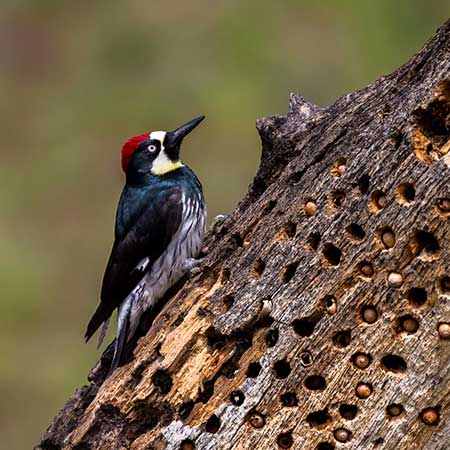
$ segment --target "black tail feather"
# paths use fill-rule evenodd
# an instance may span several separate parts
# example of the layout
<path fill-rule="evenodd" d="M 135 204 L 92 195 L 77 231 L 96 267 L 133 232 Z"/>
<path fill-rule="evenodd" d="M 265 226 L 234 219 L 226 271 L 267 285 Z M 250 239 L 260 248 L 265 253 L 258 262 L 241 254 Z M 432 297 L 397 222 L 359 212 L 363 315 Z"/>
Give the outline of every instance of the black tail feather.
<path fill-rule="evenodd" d="M 85 342 L 87 342 L 102 324 L 111 316 L 111 312 L 107 309 L 103 303 L 100 303 L 97 309 L 89 321 L 85 335 Z"/>

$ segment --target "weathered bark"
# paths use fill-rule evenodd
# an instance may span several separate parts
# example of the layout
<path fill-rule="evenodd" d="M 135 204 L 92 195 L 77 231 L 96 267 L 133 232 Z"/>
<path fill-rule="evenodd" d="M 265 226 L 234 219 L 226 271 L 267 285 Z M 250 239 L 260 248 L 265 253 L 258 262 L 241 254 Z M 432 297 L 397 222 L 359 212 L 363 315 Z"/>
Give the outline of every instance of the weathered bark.
<path fill-rule="evenodd" d="M 289 114 L 258 120 L 257 125 L 263 145 L 261 165 L 248 194 L 233 214 L 207 236 L 208 255 L 200 273 L 190 280 L 169 300 L 145 336 L 140 339 L 129 363 L 119 369 L 105 382 L 98 381 L 78 390 L 58 414 L 36 449 L 259 449 L 278 448 L 307 449 L 450 449 L 450 370 L 448 366 L 450 351 L 450 270 L 449 242 L 450 188 L 450 40 L 450 22 L 446 23 L 424 49 L 397 71 L 321 110 L 299 96 L 291 95 Z M 101 380 L 101 367 L 91 378 Z"/>

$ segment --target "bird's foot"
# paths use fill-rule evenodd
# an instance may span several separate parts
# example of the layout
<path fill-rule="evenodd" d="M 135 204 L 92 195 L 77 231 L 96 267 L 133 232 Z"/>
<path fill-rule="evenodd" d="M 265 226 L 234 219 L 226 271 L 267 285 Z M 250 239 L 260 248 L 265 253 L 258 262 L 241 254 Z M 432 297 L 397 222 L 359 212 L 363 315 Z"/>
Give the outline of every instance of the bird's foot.
<path fill-rule="evenodd" d="M 216 216 L 215 216 L 212 221 L 210 227 L 210 231 L 214 232 L 213 233 L 217 232 L 219 228 L 225 221 L 229 216 L 228 214 L 220 214 Z"/>
<path fill-rule="evenodd" d="M 193 277 L 195 275 L 200 272 L 200 264 L 206 259 L 204 258 L 199 258 L 197 259 L 193 258 L 189 258 L 184 261 L 183 268 L 186 274 L 187 273 L 189 277 Z"/>

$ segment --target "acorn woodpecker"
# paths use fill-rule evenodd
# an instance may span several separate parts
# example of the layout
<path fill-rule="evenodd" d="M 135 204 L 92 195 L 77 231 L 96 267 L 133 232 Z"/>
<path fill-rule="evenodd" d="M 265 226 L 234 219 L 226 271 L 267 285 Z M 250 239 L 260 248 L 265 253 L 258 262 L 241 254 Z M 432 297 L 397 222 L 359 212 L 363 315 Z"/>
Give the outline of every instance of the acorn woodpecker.
<path fill-rule="evenodd" d="M 140 318 L 144 312 L 153 307 L 171 286 L 200 262 L 196 258 L 200 253 L 205 225 L 206 209 L 201 184 L 192 170 L 181 162 L 179 156 L 181 142 L 206 116 L 199 116 L 171 132 L 157 131 L 135 136 L 124 143 L 121 154 L 122 168 L 126 175 L 126 183 L 121 195 L 116 215 L 115 238 L 102 283 L 100 304 L 89 322 L 85 336 L 87 342 L 103 323 L 99 338 L 99 347 L 105 335 L 111 315 L 118 307 L 118 321 L 113 360 L 108 375 L 121 363 L 125 344 L 134 335 Z"/>

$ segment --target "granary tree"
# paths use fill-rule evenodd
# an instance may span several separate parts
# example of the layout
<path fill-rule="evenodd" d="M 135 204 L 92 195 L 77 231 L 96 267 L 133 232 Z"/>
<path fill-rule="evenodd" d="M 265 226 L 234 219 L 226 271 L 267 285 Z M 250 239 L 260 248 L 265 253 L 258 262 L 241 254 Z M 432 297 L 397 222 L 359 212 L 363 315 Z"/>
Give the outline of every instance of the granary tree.
<path fill-rule="evenodd" d="M 110 349 L 90 375 L 91 383 L 77 390 L 58 414 L 36 448 L 41 450 L 72 449 L 195 450 L 268 449 L 446 449 L 450 444 L 450 238 L 450 152 L 450 22 L 446 23 L 419 53 L 398 70 L 322 109 L 298 95 L 291 95 L 288 114 L 256 121 L 262 144 L 261 164 L 248 192 L 232 215 L 215 225 L 206 238 L 206 258 L 199 271 L 174 289 L 156 319 L 142 322 L 141 336 L 126 363 L 104 382 Z"/>

